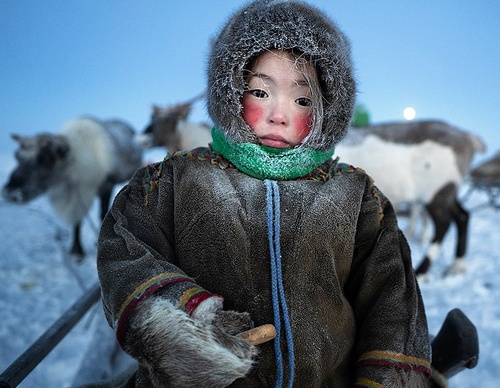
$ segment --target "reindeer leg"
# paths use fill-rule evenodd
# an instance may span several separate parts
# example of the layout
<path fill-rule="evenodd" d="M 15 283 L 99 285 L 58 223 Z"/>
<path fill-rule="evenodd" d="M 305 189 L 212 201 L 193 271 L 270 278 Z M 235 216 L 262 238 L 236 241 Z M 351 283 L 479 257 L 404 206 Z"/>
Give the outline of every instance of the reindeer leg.
<path fill-rule="evenodd" d="M 111 190 L 106 190 L 102 192 L 101 192 L 100 196 L 101 214 L 100 212 L 101 220 L 103 220 L 109 208 L 109 206 L 111 198 Z"/>
<path fill-rule="evenodd" d="M 429 213 L 433 222 L 435 227 L 435 231 L 434 236 L 429 247 L 426 252 L 423 260 L 420 264 L 415 271 L 416 275 L 422 275 L 427 273 L 432 263 L 436 259 L 438 255 L 440 250 L 441 244 L 448 229 L 450 224 L 450 216 L 446 212 L 440 211 L 443 209 L 436 209 L 430 206 L 428 207 Z"/>
<path fill-rule="evenodd" d="M 79 222 L 74 226 L 73 233 L 73 240 L 72 247 L 69 253 L 77 257 L 77 262 L 81 262 L 83 259 L 85 255 L 81 244 L 80 235 L 81 223 Z"/>
<path fill-rule="evenodd" d="M 455 274 L 463 273 L 467 270 L 464 263 L 467 244 L 469 214 L 460 204 L 456 198 L 452 211 L 453 219 L 457 226 L 457 241 L 456 254 L 454 263 L 449 266 L 444 272 L 444 276 Z"/>
<path fill-rule="evenodd" d="M 462 207 L 460 203 L 456 199 L 455 204 L 454 220 L 457 224 L 458 238 L 458 243 L 456 253 L 457 258 L 461 258 L 464 257 L 466 251 L 467 245 L 468 224 L 469 220 L 469 213 Z"/>
<path fill-rule="evenodd" d="M 113 181 L 109 178 L 108 178 L 106 183 L 101 186 L 99 190 L 100 208 L 100 214 L 101 220 L 103 220 L 109 208 L 110 203 L 111 201 L 111 197 L 114 186 Z"/>
<path fill-rule="evenodd" d="M 428 249 L 427 250 L 423 260 L 415 271 L 416 275 L 422 277 L 420 276 L 427 273 L 432 263 L 438 256 L 442 242 L 449 228 L 451 222 L 452 216 L 449 203 L 450 194 L 455 192 L 450 190 L 454 187 L 449 185 L 438 192 L 432 202 L 427 205 L 427 209 L 435 227 L 434 236 Z"/>

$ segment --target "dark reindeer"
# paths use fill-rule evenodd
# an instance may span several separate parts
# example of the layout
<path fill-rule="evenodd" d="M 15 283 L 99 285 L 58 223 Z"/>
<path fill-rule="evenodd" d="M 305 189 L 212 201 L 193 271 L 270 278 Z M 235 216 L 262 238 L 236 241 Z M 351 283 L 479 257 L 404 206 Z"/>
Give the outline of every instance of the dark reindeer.
<path fill-rule="evenodd" d="M 205 124 L 194 124 L 187 119 L 192 109 L 194 103 L 205 96 L 205 92 L 187 102 L 178 104 L 168 107 L 160 107 L 155 104 L 152 108 L 151 120 L 143 132 L 142 140 L 141 141 L 145 147 L 163 147 L 171 152 L 182 150 L 189 150 L 201 146 L 205 146 L 211 141 L 210 126 Z"/>
<path fill-rule="evenodd" d="M 471 133 L 456 128 L 442 121 L 409 121 L 411 122 L 391 123 L 351 129 L 335 150 L 341 161 L 364 168 L 374 178 L 375 183 L 394 204 L 424 205 L 434 225 L 434 234 L 422 261 L 415 270 L 418 275 L 425 275 L 438 255 L 441 244 L 452 222 L 456 223 L 458 236 L 456 248 L 456 256 L 452 265 L 447 268 L 446 275 L 465 271 L 464 258 L 466 251 L 467 233 L 469 214 L 460 203 L 457 194 L 458 189 L 470 171 L 471 162 L 475 153 L 484 151 L 485 147 L 481 140 Z"/>
<path fill-rule="evenodd" d="M 489 196 L 489 205 L 496 209 L 500 209 L 500 151 L 491 158 L 485 161 L 471 170 L 470 175 L 471 190 L 475 189 L 483 191 Z"/>
<path fill-rule="evenodd" d="M 43 194 L 47 194 L 51 205 L 60 219 L 73 227 L 73 240 L 70 252 L 82 260 L 84 253 L 80 239 L 81 221 L 88 211 L 96 195 L 100 198 L 100 214 L 102 219 L 108 209 L 114 186 L 129 179 L 135 170 L 141 165 L 142 151 L 135 140 L 134 130 L 126 123 L 117 120 L 103 121 L 88 117 L 75 119 L 67 123 L 59 134 L 42 133 L 31 136 L 12 135 L 13 139 L 19 143 L 19 148 L 15 154 L 18 164 L 11 174 L 2 191 L 3 198 L 14 203 L 26 203 Z"/>

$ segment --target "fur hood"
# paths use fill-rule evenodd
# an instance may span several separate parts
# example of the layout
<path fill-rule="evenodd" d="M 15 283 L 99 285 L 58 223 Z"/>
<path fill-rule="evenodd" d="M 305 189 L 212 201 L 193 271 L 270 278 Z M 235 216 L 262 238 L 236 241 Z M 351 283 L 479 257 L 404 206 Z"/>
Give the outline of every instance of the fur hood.
<path fill-rule="evenodd" d="M 345 135 L 351 119 L 355 98 L 355 85 L 350 54 L 350 46 L 346 37 L 326 15 L 312 6 L 302 2 L 281 0 L 256 0 L 234 14 L 216 37 L 212 41 L 208 67 L 208 86 L 207 109 L 214 123 L 233 141 L 255 143 L 256 139 L 251 129 L 241 117 L 242 106 L 240 101 L 245 87 L 243 76 L 243 71 L 246 65 L 261 52 L 271 49 L 297 49 L 314 62 L 319 77 L 323 98 L 324 115 L 317 128 L 313 128 L 304 146 L 322 151 L 332 148 Z"/>

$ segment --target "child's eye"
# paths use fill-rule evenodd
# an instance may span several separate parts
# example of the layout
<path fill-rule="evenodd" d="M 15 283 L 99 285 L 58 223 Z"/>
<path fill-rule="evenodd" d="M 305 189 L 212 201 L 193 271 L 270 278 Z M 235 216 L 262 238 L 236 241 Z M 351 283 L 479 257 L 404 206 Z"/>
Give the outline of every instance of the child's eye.
<path fill-rule="evenodd" d="M 254 96 L 258 98 L 267 98 L 268 96 L 268 95 L 265 91 L 258 89 L 249 90 L 251 91 L 249 92 Z"/>
<path fill-rule="evenodd" d="M 307 107 L 311 106 L 312 103 L 310 99 L 305 97 L 302 97 L 295 100 L 295 101 L 298 105 Z"/>

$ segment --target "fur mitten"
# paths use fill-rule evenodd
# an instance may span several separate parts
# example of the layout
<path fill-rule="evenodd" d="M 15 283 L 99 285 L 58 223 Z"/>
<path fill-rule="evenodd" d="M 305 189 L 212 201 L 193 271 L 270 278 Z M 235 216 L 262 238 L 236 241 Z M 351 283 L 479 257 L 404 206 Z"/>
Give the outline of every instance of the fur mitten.
<path fill-rule="evenodd" d="M 236 379 L 245 376 L 251 369 L 257 350 L 237 334 L 253 326 L 248 314 L 222 310 L 222 299 L 217 297 L 212 297 L 202 302 L 190 316 L 178 308 L 169 300 L 160 296 L 152 296 L 138 305 L 129 322 L 129 326 L 125 337 L 124 350 L 138 360 L 149 372 L 150 378 L 155 387 L 202 387 L 213 388 L 229 386 Z"/>

